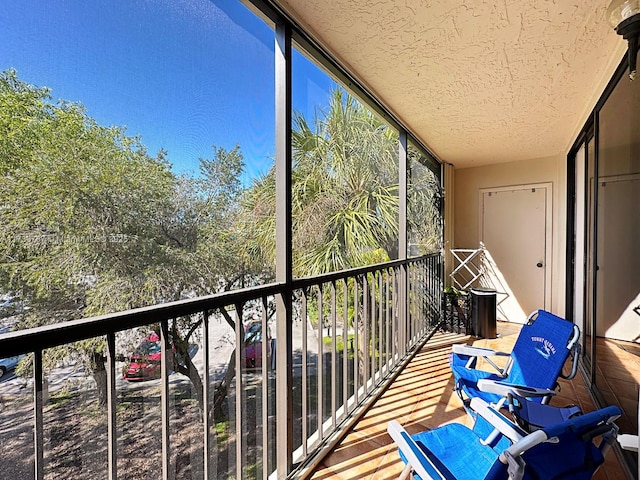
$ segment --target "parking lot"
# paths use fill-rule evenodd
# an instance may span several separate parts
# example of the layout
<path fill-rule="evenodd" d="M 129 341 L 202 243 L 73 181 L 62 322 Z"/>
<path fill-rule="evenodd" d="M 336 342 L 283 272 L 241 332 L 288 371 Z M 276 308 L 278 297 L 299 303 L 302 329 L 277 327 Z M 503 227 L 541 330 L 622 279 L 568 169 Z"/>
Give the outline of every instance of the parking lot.
<path fill-rule="evenodd" d="M 235 333 L 224 320 L 212 320 L 209 329 L 210 361 L 210 382 L 215 383 L 221 381 L 225 374 L 230 358 L 234 351 L 235 345 Z M 90 374 L 81 363 L 70 363 L 63 366 L 57 367 L 45 372 L 47 393 L 51 395 L 64 389 L 71 392 L 95 389 L 95 382 Z M 18 377 L 11 371 L 0 379 L 0 394 L 9 396 L 33 394 L 32 379 Z M 204 357 L 201 338 L 196 338 L 196 342 L 190 347 L 190 354 L 194 364 L 202 375 Z M 137 382 L 130 382 L 123 379 L 121 374 L 129 362 L 116 362 L 117 377 L 116 382 L 116 390 L 127 389 L 140 389 Z M 318 347 L 317 332 L 308 322 L 307 326 L 308 332 L 307 347 L 308 357 L 315 357 Z M 302 325 L 298 322 L 293 329 L 293 339 L 294 351 L 302 345 Z M 302 354 L 294 356 L 294 376 L 301 375 Z M 177 383 L 188 382 L 187 378 L 182 375 L 171 373 L 170 378 L 170 383 Z M 149 387 L 159 385 L 159 379 L 153 379 L 138 383 Z M 271 325 L 270 329 L 274 339 L 273 343 L 277 345 L 277 340 L 275 336 L 275 325 Z M 313 374 L 315 367 L 315 362 L 309 362 L 309 374 Z M 145 336 L 140 333 L 140 341 Z M 249 371 L 249 374 L 258 373 Z"/>

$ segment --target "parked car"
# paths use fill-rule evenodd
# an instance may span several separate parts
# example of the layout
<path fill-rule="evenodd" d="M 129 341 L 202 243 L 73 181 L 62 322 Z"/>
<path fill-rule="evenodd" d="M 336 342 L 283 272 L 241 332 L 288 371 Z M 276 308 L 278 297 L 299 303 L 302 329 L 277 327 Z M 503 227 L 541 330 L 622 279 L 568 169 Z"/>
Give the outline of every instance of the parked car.
<path fill-rule="evenodd" d="M 258 368 L 262 366 L 262 347 L 263 335 L 261 322 L 250 322 L 245 327 L 244 349 L 245 355 L 245 364 L 246 368 Z M 271 336 L 269 328 L 267 328 L 266 340 L 267 364 L 269 364 L 271 357 Z"/>
<path fill-rule="evenodd" d="M 15 368 L 19 362 L 25 355 L 17 355 L 19 356 L 8 357 L 0 359 L 0 378 L 3 378 L 7 373 Z"/>
<path fill-rule="evenodd" d="M 161 373 L 161 345 L 159 336 L 155 333 L 152 333 L 141 342 L 131 355 L 129 363 L 124 372 L 123 379 L 130 381 L 139 381 L 156 378 L 159 378 Z"/>

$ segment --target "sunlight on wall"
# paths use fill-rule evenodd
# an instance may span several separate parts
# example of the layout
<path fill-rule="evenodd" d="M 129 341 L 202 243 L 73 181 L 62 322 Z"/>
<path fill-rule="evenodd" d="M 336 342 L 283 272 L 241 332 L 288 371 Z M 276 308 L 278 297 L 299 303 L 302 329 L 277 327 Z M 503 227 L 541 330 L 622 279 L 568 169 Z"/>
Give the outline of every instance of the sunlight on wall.
<path fill-rule="evenodd" d="M 606 330 L 604 336 L 608 338 L 615 338 L 640 343 L 640 293 L 639 293 L 632 302 L 628 304 L 620 316 L 616 319 L 610 319 L 611 324 Z"/>
<path fill-rule="evenodd" d="M 502 273 L 496 264 L 490 251 L 481 244 L 484 249 L 484 255 L 482 264 L 483 268 L 483 276 L 481 282 L 483 287 L 497 290 L 497 319 L 517 323 L 525 323 L 528 313 L 524 311 Z"/>

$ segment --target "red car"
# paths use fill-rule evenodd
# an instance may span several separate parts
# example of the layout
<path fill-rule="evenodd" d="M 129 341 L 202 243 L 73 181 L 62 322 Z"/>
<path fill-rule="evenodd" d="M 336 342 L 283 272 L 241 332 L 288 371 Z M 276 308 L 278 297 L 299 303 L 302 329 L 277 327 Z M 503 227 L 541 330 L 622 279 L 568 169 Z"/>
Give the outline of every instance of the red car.
<path fill-rule="evenodd" d="M 143 340 L 131 355 L 129 363 L 123 375 L 124 379 L 130 381 L 138 381 L 156 378 L 159 378 L 161 373 L 161 345 L 159 336 L 155 333 L 152 333 Z"/>
<path fill-rule="evenodd" d="M 263 340 L 262 327 L 260 322 L 251 322 L 245 326 L 245 336 L 244 340 L 245 354 L 245 364 L 246 368 L 258 368 L 262 366 L 262 342 Z M 266 337 L 267 365 L 270 361 L 271 357 L 271 336 L 268 327 Z"/>

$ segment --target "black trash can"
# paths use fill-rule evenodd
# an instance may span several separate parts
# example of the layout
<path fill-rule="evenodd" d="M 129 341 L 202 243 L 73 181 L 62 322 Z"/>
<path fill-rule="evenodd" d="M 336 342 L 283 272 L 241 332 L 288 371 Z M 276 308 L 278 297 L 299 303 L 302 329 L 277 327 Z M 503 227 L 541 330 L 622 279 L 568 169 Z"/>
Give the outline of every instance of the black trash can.
<path fill-rule="evenodd" d="M 478 288 L 474 288 L 470 290 L 471 302 L 471 323 L 473 334 L 478 337 L 492 339 L 497 337 L 496 317 L 497 299 L 496 291 L 492 289 Z"/>

